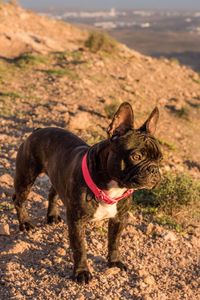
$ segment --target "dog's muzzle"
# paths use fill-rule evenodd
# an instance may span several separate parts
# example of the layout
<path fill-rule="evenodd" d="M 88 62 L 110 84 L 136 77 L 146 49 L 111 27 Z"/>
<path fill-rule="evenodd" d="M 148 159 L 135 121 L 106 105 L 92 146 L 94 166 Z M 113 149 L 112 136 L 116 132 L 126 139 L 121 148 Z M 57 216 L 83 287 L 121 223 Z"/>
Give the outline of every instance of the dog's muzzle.
<path fill-rule="evenodd" d="M 127 183 L 130 187 L 132 185 L 133 187 L 137 186 L 139 187 L 141 186 L 149 188 L 153 188 L 153 187 L 158 185 L 161 179 L 161 176 L 158 165 L 154 164 L 151 164 L 142 168 L 137 168 L 137 170 L 133 168 L 125 178 L 125 182 L 123 183 Z"/>

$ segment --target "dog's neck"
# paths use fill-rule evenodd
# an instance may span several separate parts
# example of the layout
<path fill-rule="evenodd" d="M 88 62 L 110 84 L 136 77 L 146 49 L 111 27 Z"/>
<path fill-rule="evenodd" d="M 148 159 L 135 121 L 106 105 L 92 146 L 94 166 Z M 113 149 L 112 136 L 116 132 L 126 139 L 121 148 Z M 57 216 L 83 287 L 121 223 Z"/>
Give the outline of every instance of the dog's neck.
<path fill-rule="evenodd" d="M 116 198 L 120 197 L 126 192 L 127 188 L 120 188 L 117 182 L 113 180 L 111 180 L 107 185 L 107 189 L 103 190 L 108 196 L 112 198 Z"/>
<path fill-rule="evenodd" d="M 91 147 L 88 152 L 88 168 L 91 176 L 96 185 L 101 189 L 107 191 L 109 188 L 109 184 L 112 180 L 108 174 L 106 164 L 107 164 L 108 148 L 110 144 L 109 140 L 105 140 Z"/>

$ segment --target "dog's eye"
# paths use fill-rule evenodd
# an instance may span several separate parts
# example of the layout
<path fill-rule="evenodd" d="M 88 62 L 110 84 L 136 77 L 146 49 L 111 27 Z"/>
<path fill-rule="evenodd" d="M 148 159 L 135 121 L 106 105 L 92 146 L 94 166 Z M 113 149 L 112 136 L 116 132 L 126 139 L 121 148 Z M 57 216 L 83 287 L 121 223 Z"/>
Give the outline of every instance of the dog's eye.
<path fill-rule="evenodd" d="M 140 161 L 142 159 L 142 155 L 139 153 L 133 153 L 131 156 L 131 158 L 135 161 Z"/>

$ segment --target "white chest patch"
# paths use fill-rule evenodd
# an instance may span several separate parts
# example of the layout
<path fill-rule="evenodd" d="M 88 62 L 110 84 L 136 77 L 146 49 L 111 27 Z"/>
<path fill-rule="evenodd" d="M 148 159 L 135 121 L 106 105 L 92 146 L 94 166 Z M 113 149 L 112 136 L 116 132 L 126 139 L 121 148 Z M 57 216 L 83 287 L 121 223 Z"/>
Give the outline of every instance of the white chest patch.
<path fill-rule="evenodd" d="M 108 197 L 115 198 L 122 196 L 123 194 L 127 189 L 125 188 L 121 188 L 119 187 L 117 182 L 113 180 L 111 181 L 110 181 L 108 185 L 108 189 L 103 192 L 106 192 L 107 196 L 108 195 L 110 196 Z"/>
<path fill-rule="evenodd" d="M 114 218 L 117 213 L 117 204 L 112 204 L 112 205 L 104 203 L 105 202 L 100 202 L 94 215 L 92 221 L 98 221 L 109 218 Z M 123 194 L 126 190 L 126 188 L 119 188 L 117 182 L 112 180 L 108 185 L 108 189 L 104 191 L 108 195 L 112 198 L 116 198 L 122 196 Z"/>
<path fill-rule="evenodd" d="M 117 213 L 117 204 L 112 204 L 112 205 L 101 202 L 100 202 L 94 215 L 92 221 L 98 221 L 109 218 L 114 218 Z"/>

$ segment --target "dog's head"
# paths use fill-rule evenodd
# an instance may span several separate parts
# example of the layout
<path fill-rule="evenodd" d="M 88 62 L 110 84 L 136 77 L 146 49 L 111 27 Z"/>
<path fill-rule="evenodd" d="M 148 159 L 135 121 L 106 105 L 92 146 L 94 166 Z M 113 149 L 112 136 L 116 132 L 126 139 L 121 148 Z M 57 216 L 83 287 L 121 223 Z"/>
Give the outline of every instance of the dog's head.
<path fill-rule="evenodd" d="M 152 112 L 144 124 L 139 129 L 134 129 L 134 117 L 132 108 L 129 103 L 126 102 L 121 104 L 112 121 L 107 131 L 109 136 L 110 144 L 110 150 L 107 159 L 107 170 L 110 176 L 113 180 L 117 181 L 120 187 L 134 188 L 136 189 L 145 188 L 150 189 L 156 186 L 160 182 L 161 176 L 159 170 L 159 164 L 162 158 L 162 154 L 160 150 L 158 142 L 153 135 L 155 131 L 159 116 L 159 112 L 157 106 Z"/>

